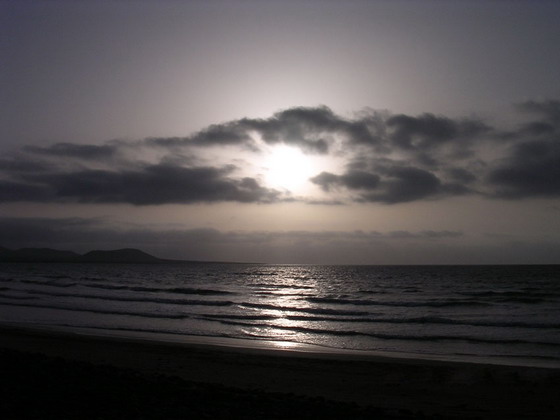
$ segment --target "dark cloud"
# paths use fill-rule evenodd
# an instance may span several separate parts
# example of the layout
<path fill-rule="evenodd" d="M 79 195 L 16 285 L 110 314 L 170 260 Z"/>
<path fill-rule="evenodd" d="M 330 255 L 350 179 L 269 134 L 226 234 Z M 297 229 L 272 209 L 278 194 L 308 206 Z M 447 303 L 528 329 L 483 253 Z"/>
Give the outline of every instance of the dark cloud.
<path fill-rule="evenodd" d="M 0 203 L 5 202 L 30 201 L 46 201 L 52 198 L 49 189 L 41 185 L 35 185 L 9 181 L 4 181 L 0 180 Z"/>
<path fill-rule="evenodd" d="M 539 141 L 525 142 L 515 145 L 512 155 L 505 163 L 490 171 L 487 180 L 493 190 L 492 195 L 503 198 L 546 197 L 560 197 L 560 139 L 552 139 L 548 141 Z"/>
<path fill-rule="evenodd" d="M 85 159 L 90 159 L 95 160 L 106 159 L 113 156 L 118 151 L 118 146 L 109 144 L 101 145 L 88 145 L 68 143 L 58 143 L 47 147 L 29 146 L 23 147 L 26 151 L 37 154 Z"/>
<path fill-rule="evenodd" d="M 426 114 L 416 117 L 401 114 L 393 116 L 389 114 L 374 111 L 364 112 L 352 119 L 342 118 L 326 106 L 320 107 L 297 107 L 278 112 L 268 119 L 254 119 L 246 118 L 225 124 L 212 126 L 212 130 L 219 133 L 219 140 L 229 143 L 253 142 L 248 133 L 253 131 L 258 133 L 264 142 L 270 144 L 282 143 L 296 146 L 309 153 L 328 153 L 333 139 L 337 136 L 352 145 L 369 146 L 377 152 L 387 153 L 395 148 L 406 149 L 433 149 L 442 144 L 457 140 L 465 141 L 488 132 L 491 128 L 475 118 L 458 120 Z M 190 141 L 196 140 L 197 145 L 212 145 L 216 142 L 208 133 L 202 132 L 195 135 Z"/>
<path fill-rule="evenodd" d="M 219 125 L 212 125 L 206 129 L 195 134 L 189 141 L 198 146 L 215 145 L 221 146 L 230 145 L 245 145 L 251 148 L 254 148 L 254 142 L 250 135 L 240 125 L 235 122 Z"/>
<path fill-rule="evenodd" d="M 190 141 L 190 137 L 147 137 L 142 143 L 148 146 L 160 147 L 165 148 L 170 148 L 168 149 L 174 148 L 185 147 L 189 145 Z"/>
<path fill-rule="evenodd" d="M 545 136 L 549 135 L 554 134 L 557 128 L 553 124 L 546 122 L 533 122 L 526 124 L 519 130 L 517 134 L 522 137 L 529 136 L 541 136 L 545 135 Z"/>
<path fill-rule="evenodd" d="M 378 175 L 363 171 L 357 170 L 352 170 L 342 175 L 337 175 L 327 172 L 323 172 L 311 179 L 312 182 L 321 187 L 324 191 L 328 191 L 335 187 L 344 187 L 353 190 L 371 190 L 377 188 L 380 178 Z"/>
<path fill-rule="evenodd" d="M 521 110 L 539 116 L 540 120 L 524 124 L 515 132 L 509 132 L 510 136 L 519 140 L 511 146 L 509 155 L 496 164 L 489 170 L 486 180 L 491 189 L 490 195 L 495 197 L 513 199 L 531 197 L 560 197 L 560 101 L 549 100 L 540 102 L 528 101 L 518 105 Z"/>
<path fill-rule="evenodd" d="M 150 138 L 146 139 L 145 143 L 149 145 L 163 147 L 185 147 L 192 146 L 203 147 L 226 146 L 239 146 L 246 147 L 253 150 L 257 149 L 254 143 L 254 140 L 243 126 L 236 121 L 220 124 L 214 124 L 205 129 L 200 131 L 189 137 Z"/>
<path fill-rule="evenodd" d="M 357 191 L 358 195 L 354 196 L 354 201 L 369 202 L 378 202 L 386 204 L 393 204 L 413 201 L 438 196 L 460 195 L 470 191 L 467 187 L 459 183 L 444 184 L 432 173 L 422 169 L 395 165 L 377 168 L 378 173 L 367 172 L 353 169 L 342 175 L 337 175 L 327 172 L 323 172 L 315 177 L 311 178 L 312 182 L 320 186 L 323 190 L 328 192 L 335 188 L 342 188 L 353 191 Z"/>
<path fill-rule="evenodd" d="M 306 152 L 323 154 L 328 152 L 329 144 L 322 136 L 331 136 L 335 134 L 346 124 L 352 127 L 352 123 L 345 122 L 337 116 L 327 107 L 309 108 L 298 107 L 275 113 L 272 117 L 265 119 L 257 119 L 245 118 L 220 124 L 215 124 L 188 137 L 162 138 L 153 138 L 147 139 L 147 144 L 168 147 L 188 147 L 192 146 L 201 147 L 207 147 L 233 145 L 245 147 L 251 150 L 258 150 L 255 134 L 267 144 L 284 144 L 296 146 Z"/>
<path fill-rule="evenodd" d="M 23 155 L 21 156 L 12 156 L 14 157 L 0 159 L 0 170 L 8 174 L 29 173 L 38 173 L 47 171 L 52 170 L 53 166 L 52 164 L 38 160 L 30 158 L 27 156 Z"/>
<path fill-rule="evenodd" d="M 479 136 L 489 131 L 491 129 L 482 122 L 475 120 L 454 120 L 447 118 L 427 113 L 417 117 L 413 117 L 401 114 L 392 116 L 386 120 L 386 124 L 390 131 L 390 138 L 393 145 L 403 149 L 431 149 L 453 140 L 464 140 Z"/>
<path fill-rule="evenodd" d="M 246 147 L 252 150 L 258 150 L 257 142 L 255 135 L 267 144 L 284 144 L 298 147 L 306 153 L 324 154 L 329 152 L 330 145 L 335 137 L 340 136 L 350 143 L 368 145 L 379 145 L 381 141 L 380 134 L 383 124 L 378 113 L 370 113 L 354 119 L 347 119 L 335 114 L 332 110 L 324 106 L 318 107 L 295 107 L 275 113 L 272 117 L 259 119 L 249 118 L 244 118 L 220 124 L 215 124 L 189 137 L 157 138 L 146 139 L 147 144 L 166 147 L 187 147 L 191 146 L 204 147 L 231 145 Z"/>
<path fill-rule="evenodd" d="M 307 153 L 330 154 L 347 162 L 343 173 L 321 172 L 310 180 L 325 192 L 325 197 L 299 197 L 302 202 L 341 204 L 339 192 L 348 192 L 354 201 L 394 204 L 471 193 L 500 198 L 559 197 L 560 135 L 560 101 L 524 102 L 517 107 L 535 118 L 514 130 L 500 131 L 475 118 L 455 119 L 426 113 L 416 116 L 366 110 L 350 118 L 343 118 L 327 107 L 295 107 L 278 112 L 268 118 L 257 119 L 245 118 L 212 125 L 190 136 L 165 138 L 152 138 L 135 142 L 114 141 L 101 145 L 61 143 L 46 147 L 28 146 L 18 153 L 0 158 L 0 201 L 71 201 L 93 203 L 130 203 L 135 205 L 229 201 L 244 202 L 270 202 L 293 199 L 261 185 L 257 174 L 243 178 L 233 176 L 231 162 L 240 167 L 244 164 L 234 159 L 229 148 L 257 152 L 263 143 L 292 145 Z M 208 163 L 211 156 L 202 148 L 228 146 L 221 163 Z"/>
<path fill-rule="evenodd" d="M 469 184 L 473 182 L 477 179 L 475 175 L 470 171 L 466 169 L 462 168 L 448 168 L 446 171 L 447 176 L 452 180 L 456 182 L 464 185 Z"/>
<path fill-rule="evenodd" d="M 330 191 L 333 186 L 337 186 L 341 185 L 341 176 L 328 172 L 324 171 L 314 177 L 310 178 L 311 182 L 321 187 L 326 192 Z"/>
<path fill-rule="evenodd" d="M 402 114 L 392 115 L 388 112 L 381 112 L 370 110 L 364 111 L 351 118 L 341 117 L 325 106 L 317 107 L 294 107 L 275 113 L 272 117 L 259 119 L 245 118 L 212 125 L 192 135 L 183 137 L 152 137 L 140 142 L 113 142 L 102 145 L 90 145 L 67 143 L 59 143 L 48 147 L 28 146 L 23 149 L 28 152 L 39 155 L 65 157 L 94 160 L 106 159 L 114 155 L 123 147 L 158 147 L 166 149 L 196 147 L 210 147 L 233 146 L 259 151 L 258 140 L 268 144 L 283 144 L 295 146 L 307 153 L 325 154 L 330 152 L 332 146 L 335 141 L 354 147 L 365 147 L 376 153 L 388 154 L 394 151 L 410 151 L 418 153 L 418 158 L 435 164 L 434 156 L 429 156 L 439 147 L 453 143 L 459 151 L 468 147 L 468 140 L 487 134 L 492 129 L 478 119 L 453 119 L 426 113 L 416 117 Z"/>
<path fill-rule="evenodd" d="M 523 111 L 533 113 L 541 116 L 547 121 L 549 121 L 557 127 L 560 125 L 560 101 L 556 100 L 546 100 L 544 101 L 528 101 L 518 104 L 518 108 Z"/>
<path fill-rule="evenodd" d="M 138 170 L 109 171 L 88 169 L 80 171 L 51 173 L 38 175 L 26 175 L 22 178 L 33 184 L 21 184 L 9 183 L 0 189 L 0 200 L 7 201 L 73 201 L 87 203 L 128 203 L 138 205 L 229 201 L 244 202 L 271 202 L 279 199 L 280 194 L 276 191 L 262 187 L 255 179 L 247 177 L 240 179 L 229 178 L 233 168 L 192 167 L 188 168 L 166 164 L 146 165 Z"/>
<path fill-rule="evenodd" d="M 367 193 L 360 196 L 364 201 L 375 202 L 380 202 L 388 204 L 392 204 L 412 201 L 426 198 L 441 193 L 441 182 L 435 175 L 427 171 L 421 169 L 410 167 L 393 167 L 384 170 L 384 178 L 381 184 L 378 192 Z"/>
<path fill-rule="evenodd" d="M 509 130 L 499 133 L 499 137 L 506 140 L 516 140 L 527 141 L 547 139 L 553 136 L 560 136 L 560 101 L 550 100 L 546 101 L 527 101 L 516 105 L 518 110 L 537 118 L 539 119 L 521 124 L 516 130 Z"/>
<path fill-rule="evenodd" d="M 340 119 L 328 107 L 310 108 L 294 108 L 276 113 L 273 117 L 266 119 L 251 119 L 247 118 L 240 120 L 240 124 L 247 129 L 257 131 L 260 135 L 263 141 L 269 144 L 276 144 L 280 143 L 297 146 L 306 152 L 323 154 L 328 152 L 329 146 L 328 142 L 323 136 L 331 136 L 337 132 L 341 123 Z"/>

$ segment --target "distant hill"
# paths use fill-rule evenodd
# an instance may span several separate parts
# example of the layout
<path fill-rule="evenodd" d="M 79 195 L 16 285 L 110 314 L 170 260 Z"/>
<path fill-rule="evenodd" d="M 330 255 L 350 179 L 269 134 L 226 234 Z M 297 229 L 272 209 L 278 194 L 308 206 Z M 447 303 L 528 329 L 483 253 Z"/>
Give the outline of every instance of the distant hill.
<path fill-rule="evenodd" d="M 161 259 L 137 249 L 124 249 L 104 251 L 97 250 L 89 252 L 83 255 L 70 251 L 57 250 L 46 248 L 24 248 L 16 250 L 11 250 L 4 247 L 0 247 L 0 262 L 49 262 L 72 263 L 138 263 L 153 264 L 177 261 Z"/>

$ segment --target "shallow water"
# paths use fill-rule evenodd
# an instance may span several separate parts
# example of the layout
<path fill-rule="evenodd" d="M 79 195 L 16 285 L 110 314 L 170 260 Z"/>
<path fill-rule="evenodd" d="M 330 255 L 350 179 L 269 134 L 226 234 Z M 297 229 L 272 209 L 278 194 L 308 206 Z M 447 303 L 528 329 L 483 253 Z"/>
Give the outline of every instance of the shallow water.
<path fill-rule="evenodd" d="M 512 364 L 539 362 L 560 366 L 560 266 L 325 266 L 199 263 L 150 265 L 112 264 L 0 264 L 0 321 L 52 326 L 83 327 L 106 331 L 223 337 L 313 344 L 331 349 L 355 349 L 432 357 L 475 358 L 509 360 Z"/>

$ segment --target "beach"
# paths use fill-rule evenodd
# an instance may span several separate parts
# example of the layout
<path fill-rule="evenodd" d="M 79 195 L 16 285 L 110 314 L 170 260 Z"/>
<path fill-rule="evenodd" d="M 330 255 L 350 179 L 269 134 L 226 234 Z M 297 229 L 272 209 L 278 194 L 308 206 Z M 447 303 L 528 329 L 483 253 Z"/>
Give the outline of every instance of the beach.
<path fill-rule="evenodd" d="M 65 418 L 79 416 L 83 418 L 421 418 L 559 418 L 560 369 L 484 364 L 378 356 L 355 353 L 325 353 L 275 348 L 240 346 L 233 340 L 221 344 L 197 342 L 167 342 L 134 337 L 87 335 L 69 331 L 4 325 L 0 330 L 2 393 L 1 413 L 3 418 Z"/>

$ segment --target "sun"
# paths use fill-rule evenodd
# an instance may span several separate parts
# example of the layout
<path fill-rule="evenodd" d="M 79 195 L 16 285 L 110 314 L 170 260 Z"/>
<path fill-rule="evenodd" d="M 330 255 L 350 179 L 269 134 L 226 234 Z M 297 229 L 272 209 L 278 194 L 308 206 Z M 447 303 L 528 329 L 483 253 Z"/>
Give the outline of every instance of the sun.
<path fill-rule="evenodd" d="M 280 145 L 271 149 L 263 164 L 265 172 L 265 181 L 270 187 L 285 189 L 291 192 L 301 192 L 309 182 L 309 178 L 315 175 L 315 164 L 312 158 L 306 155 L 297 148 L 284 145 Z"/>

